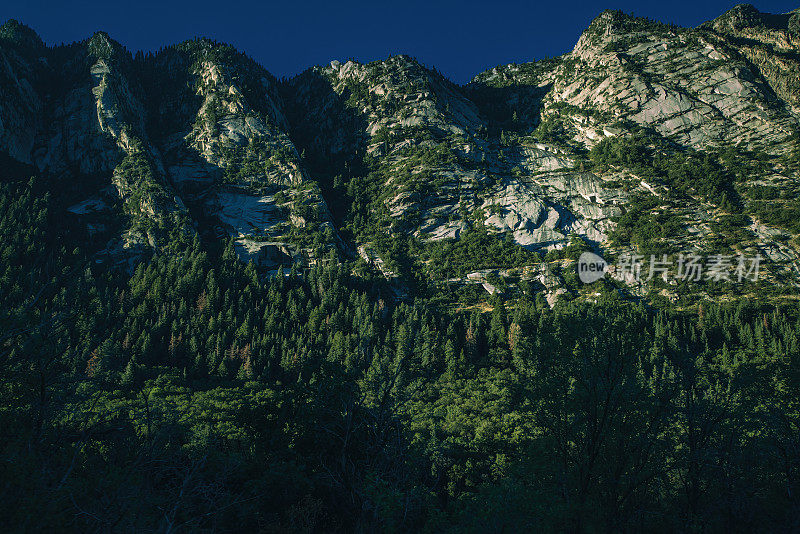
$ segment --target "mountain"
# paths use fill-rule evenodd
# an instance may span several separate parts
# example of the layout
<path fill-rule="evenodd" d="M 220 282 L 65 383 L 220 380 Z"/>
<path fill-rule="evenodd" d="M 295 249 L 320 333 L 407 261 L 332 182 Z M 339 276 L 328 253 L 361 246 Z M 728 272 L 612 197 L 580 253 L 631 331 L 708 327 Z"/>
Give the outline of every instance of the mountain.
<path fill-rule="evenodd" d="M 239 256 L 268 270 L 295 263 L 306 267 L 334 252 L 343 260 L 360 257 L 407 294 L 501 278 L 512 291 L 531 281 L 552 304 L 559 296 L 577 297 L 581 290 L 569 281 L 565 251 L 590 249 L 613 258 L 623 254 L 702 253 L 764 255 L 766 280 L 794 290 L 797 286 L 796 177 L 798 161 L 798 14 L 766 15 L 749 6 L 740 6 L 695 29 L 678 28 L 608 10 L 595 19 L 570 52 L 556 58 L 496 67 L 460 87 L 411 57 L 401 55 L 367 64 L 334 61 L 288 80 L 278 80 L 257 63 L 228 46 L 201 38 L 135 57 L 101 31 L 85 42 L 47 48 L 31 29 L 12 20 L 1 27 L 4 92 L 0 104 L 0 150 L 27 174 L 45 175 L 64 201 L 65 219 L 84 228 L 84 238 L 96 244 L 98 261 L 134 266 L 150 250 L 199 235 L 208 245 L 233 237 Z M 681 298 L 686 290 L 618 279 L 625 292 Z"/>
<path fill-rule="evenodd" d="M 97 254 L 104 261 L 136 260 L 145 251 L 199 234 L 212 240 L 233 236 L 240 255 L 269 267 L 290 263 L 317 240 L 320 246 L 332 246 L 334 236 L 323 198 L 300 164 L 300 156 L 289 138 L 277 80 L 262 68 L 230 47 L 204 40 L 183 43 L 149 57 L 134 57 L 101 31 L 85 42 L 51 49 L 26 46 L 29 30 L 11 21 L 2 27 L 4 82 L 11 89 L 2 102 L 4 152 L 12 159 L 49 179 L 71 204 L 63 206 L 68 217 L 85 226 L 87 238 L 105 245 Z"/>
<path fill-rule="evenodd" d="M 31 30 L 12 20 L 2 27 L 4 92 L 1 108 L 0 150 L 65 191 L 67 219 L 84 226 L 102 261 L 136 263 L 143 252 L 198 233 L 207 244 L 233 237 L 240 257 L 268 269 L 297 262 L 307 267 L 334 249 L 343 260 L 358 255 L 404 289 L 481 282 L 494 272 L 515 288 L 520 280 L 537 283 L 552 304 L 560 294 L 577 294 L 562 277 L 567 270 L 558 250 L 591 249 L 613 257 L 626 253 L 692 253 L 761 254 L 769 260 L 764 279 L 795 289 L 798 281 L 795 200 L 798 145 L 798 14 L 766 15 L 749 6 L 740 6 L 695 29 L 683 29 L 607 10 L 594 20 L 571 52 L 557 58 L 493 68 L 461 87 L 410 57 L 401 55 L 368 64 L 335 61 L 282 82 L 230 46 L 199 38 L 136 58 L 102 32 L 81 43 L 48 49 Z M 626 290 L 642 295 L 655 290 L 675 301 L 682 291 L 628 281 Z"/>
<path fill-rule="evenodd" d="M 602 12 L 580 36 L 573 50 L 558 57 L 491 68 L 462 86 L 406 54 L 367 63 L 334 60 L 283 80 L 231 46 L 200 37 L 147 54 L 132 54 L 103 31 L 73 45 L 47 46 L 31 28 L 12 20 L 0 26 L 0 518 L 8 532 L 800 532 L 800 50 L 800 11 L 773 16 L 743 4 L 696 28 L 682 28 L 611 11 Z"/>

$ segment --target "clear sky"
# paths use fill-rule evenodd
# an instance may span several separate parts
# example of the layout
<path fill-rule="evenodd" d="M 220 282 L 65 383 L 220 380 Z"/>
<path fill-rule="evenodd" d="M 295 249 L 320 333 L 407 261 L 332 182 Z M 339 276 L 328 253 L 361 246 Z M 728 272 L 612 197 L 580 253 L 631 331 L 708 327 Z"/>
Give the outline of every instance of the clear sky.
<path fill-rule="evenodd" d="M 528 2 L 505 0 L 478 2 L 472 0 L 367 2 L 285 0 L 280 2 L 228 0 L 180 2 L 128 1 L 81 1 L 1 0 L 0 21 L 14 18 L 32 27 L 50 45 L 82 40 L 98 30 L 104 30 L 130 50 L 152 50 L 196 36 L 204 36 L 232 44 L 258 61 L 276 76 L 289 77 L 311 66 L 329 63 L 332 59 L 370 61 L 401 53 L 410 54 L 429 66 L 435 66 L 454 81 L 462 84 L 479 72 L 497 65 L 559 55 L 570 50 L 591 20 L 604 9 L 620 9 L 626 12 L 684 26 L 695 26 L 718 15 L 740 2 L 712 0 L 691 0 L 643 1 L 609 0 L 598 2 L 551 0 L 544 2 Z M 761 12 L 784 13 L 800 6 L 791 2 L 765 0 L 752 2 Z"/>

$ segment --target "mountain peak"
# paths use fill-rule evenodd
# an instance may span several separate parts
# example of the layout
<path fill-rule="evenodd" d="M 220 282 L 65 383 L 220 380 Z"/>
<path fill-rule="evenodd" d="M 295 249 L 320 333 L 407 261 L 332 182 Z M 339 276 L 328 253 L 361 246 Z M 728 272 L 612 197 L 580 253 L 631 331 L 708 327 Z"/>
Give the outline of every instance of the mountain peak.
<path fill-rule="evenodd" d="M 705 27 L 710 28 L 718 32 L 724 32 L 735 33 L 744 29 L 762 27 L 774 30 L 785 30 L 792 25 L 791 21 L 798 19 L 797 10 L 792 11 L 784 14 L 773 14 L 760 12 L 757 8 L 750 4 L 739 4 L 729 10 L 715 19 L 703 25 Z"/>
<path fill-rule="evenodd" d="M 596 17 L 582 34 L 573 51 L 578 51 L 591 48 L 598 44 L 606 41 L 613 36 L 634 33 L 652 32 L 657 33 L 672 33 L 680 28 L 670 24 L 666 24 L 649 19 L 625 13 L 620 10 L 605 10 Z"/>
<path fill-rule="evenodd" d="M 124 50 L 124 47 L 119 43 L 114 40 L 105 31 L 96 31 L 87 43 L 87 47 L 90 53 L 100 59 L 107 59 Z"/>
<path fill-rule="evenodd" d="M 603 11 L 596 17 L 592 21 L 584 33 L 591 33 L 597 35 L 606 35 L 616 33 L 628 24 L 633 17 L 620 10 L 612 10 L 608 9 Z"/>
<path fill-rule="evenodd" d="M 14 19 L 10 19 L 0 27 L 0 40 L 14 43 L 20 47 L 37 50 L 45 47 L 44 43 L 36 32 L 28 26 Z"/>
<path fill-rule="evenodd" d="M 668 25 L 645 18 L 626 13 L 620 10 L 613 10 L 607 9 L 600 13 L 590 24 L 585 33 L 600 34 L 608 35 L 633 32 L 652 29 L 656 27 L 667 27 Z"/>
<path fill-rule="evenodd" d="M 715 30 L 725 29 L 734 30 L 738 30 L 743 28 L 756 26 L 762 24 L 763 20 L 762 13 L 751 4 L 740 4 L 735 6 L 711 22 Z"/>

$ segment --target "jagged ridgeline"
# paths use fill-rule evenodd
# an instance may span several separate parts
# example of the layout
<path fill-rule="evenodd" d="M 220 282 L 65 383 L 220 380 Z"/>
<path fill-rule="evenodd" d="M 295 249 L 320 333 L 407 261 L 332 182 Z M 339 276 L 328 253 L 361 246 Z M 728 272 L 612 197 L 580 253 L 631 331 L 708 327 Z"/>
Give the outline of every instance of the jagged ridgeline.
<path fill-rule="evenodd" d="M 232 237 L 243 260 L 254 259 L 263 266 L 291 265 L 293 258 L 306 259 L 310 250 L 319 257 L 333 242 L 334 235 L 323 198 L 300 164 L 300 156 L 287 135 L 287 126 L 275 77 L 229 46 L 199 39 L 170 47 L 153 54 L 133 56 L 102 32 L 88 40 L 63 47 L 45 48 L 31 30 L 13 21 L 3 26 L 4 85 L 1 136 L 4 152 L 18 176 L 37 174 L 45 177 L 62 200 L 65 222 L 84 227 L 86 237 L 96 244 L 98 261 L 135 262 L 154 248 L 190 243 L 196 232 L 209 243 Z"/>
<path fill-rule="evenodd" d="M 764 280 L 792 291 L 797 287 L 798 205 L 799 14 L 767 15 L 742 5 L 693 30 L 606 11 L 580 37 L 573 51 L 555 58 L 493 68 L 462 86 L 403 54 L 367 64 L 334 61 L 288 80 L 278 80 L 252 59 L 224 44 L 201 38 L 135 57 L 104 33 L 67 46 L 48 47 L 26 26 L 11 20 L 1 28 L 0 146 L 7 178 L 42 177 L 56 196 L 59 209 L 82 243 L 90 243 L 98 262 L 133 266 L 156 248 L 189 245 L 196 233 L 207 248 L 231 238 L 240 257 L 267 271 L 296 263 L 304 268 L 333 253 L 390 279 L 401 293 L 477 295 L 471 287 L 516 294 L 539 293 L 551 303 L 581 295 L 569 269 L 575 254 L 591 248 L 606 255 L 704 253 L 764 255 Z M 688 293 L 714 294 L 715 289 L 696 285 L 686 288 L 621 281 L 596 287 L 678 299 Z"/>

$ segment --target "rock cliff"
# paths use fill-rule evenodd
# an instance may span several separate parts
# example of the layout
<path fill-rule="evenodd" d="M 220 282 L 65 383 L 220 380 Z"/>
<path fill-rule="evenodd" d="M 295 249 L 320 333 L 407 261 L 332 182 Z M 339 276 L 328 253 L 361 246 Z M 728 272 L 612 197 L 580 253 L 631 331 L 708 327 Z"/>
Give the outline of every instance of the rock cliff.
<path fill-rule="evenodd" d="M 207 244 L 231 238 L 240 257 L 272 272 L 280 265 L 309 265 L 335 251 L 341 260 L 363 262 L 398 287 L 482 286 L 487 291 L 541 292 L 549 301 L 586 292 L 572 282 L 572 261 L 584 249 L 611 257 L 692 254 L 763 255 L 765 281 L 787 292 L 798 286 L 800 133 L 800 13 L 764 14 L 744 4 L 696 28 L 680 28 L 612 11 L 602 12 L 580 36 L 572 51 L 556 58 L 492 68 L 462 87 L 412 57 L 400 55 L 366 64 L 352 60 L 315 67 L 291 79 L 282 81 L 233 47 L 199 38 L 149 54 L 132 54 L 101 31 L 83 42 L 49 48 L 26 26 L 11 20 L 0 28 L 0 148 L 8 175 L 44 174 L 63 198 L 66 221 L 84 227 L 101 260 L 133 265 L 142 254 L 199 237 Z M 676 298 L 688 290 L 677 284 L 619 279 L 619 291 Z M 692 289 L 709 297 L 715 290 L 705 286 Z"/>

